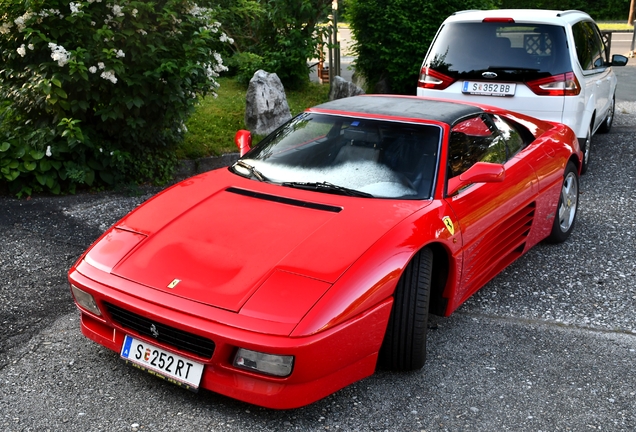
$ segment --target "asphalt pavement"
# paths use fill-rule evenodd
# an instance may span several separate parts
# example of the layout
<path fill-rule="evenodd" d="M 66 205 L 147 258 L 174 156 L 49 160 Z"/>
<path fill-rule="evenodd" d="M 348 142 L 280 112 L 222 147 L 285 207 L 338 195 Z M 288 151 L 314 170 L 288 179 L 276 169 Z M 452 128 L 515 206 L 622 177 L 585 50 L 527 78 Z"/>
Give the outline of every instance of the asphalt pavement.
<path fill-rule="evenodd" d="M 234 431 L 338 431 L 636 431 L 636 241 L 636 142 L 636 99 L 618 102 L 615 126 L 610 134 L 594 136 L 589 172 L 581 179 L 580 205 L 575 230 L 568 241 L 559 245 L 540 244 L 491 281 L 449 318 L 433 318 L 429 334 L 427 363 L 421 371 L 406 373 L 380 372 L 307 407 L 288 411 L 273 411 L 246 404 L 206 391 L 195 394 L 171 385 L 123 364 L 116 354 L 84 338 L 79 331 L 78 314 L 72 301 L 65 275 L 75 259 L 110 225 L 160 189 L 146 189 L 137 197 L 107 192 L 60 197 L 40 196 L 25 200 L 0 196 L 0 389 L 0 430 L 7 431 Z M 620 84 L 636 87 L 636 66 L 630 65 Z"/>
<path fill-rule="evenodd" d="M 617 101 L 622 102 L 636 101 L 636 58 L 631 58 L 626 67 L 615 67 L 614 69 L 618 79 L 618 84 L 616 93 Z M 611 55 L 618 54 L 629 56 L 631 52 L 631 44 L 634 37 L 634 32 L 615 32 L 612 36 Z"/>

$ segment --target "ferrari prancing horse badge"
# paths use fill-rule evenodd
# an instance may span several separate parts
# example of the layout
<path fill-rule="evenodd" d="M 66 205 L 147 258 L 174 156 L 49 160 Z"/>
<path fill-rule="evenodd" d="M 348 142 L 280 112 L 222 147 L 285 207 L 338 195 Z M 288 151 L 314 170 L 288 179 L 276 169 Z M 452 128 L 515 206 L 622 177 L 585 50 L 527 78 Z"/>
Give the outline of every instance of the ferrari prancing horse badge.
<path fill-rule="evenodd" d="M 445 216 L 442 220 L 447 229 L 451 235 L 451 236 L 454 235 L 455 230 L 454 229 L 454 225 L 450 217 L 449 216 Z"/>

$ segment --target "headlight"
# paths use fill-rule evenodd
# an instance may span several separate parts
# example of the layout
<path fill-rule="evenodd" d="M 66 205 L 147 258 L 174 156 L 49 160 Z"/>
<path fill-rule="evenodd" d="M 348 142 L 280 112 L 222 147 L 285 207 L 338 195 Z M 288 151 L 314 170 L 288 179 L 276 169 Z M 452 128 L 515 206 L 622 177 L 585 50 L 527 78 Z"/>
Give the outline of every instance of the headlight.
<path fill-rule="evenodd" d="M 75 299 L 79 306 L 92 313 L 96 315 L 101 316 L 101 312 L 93 296 L 71 284 L 71 290 Z"/>
<path fill-rule="evenodd" d="M 294 356 L 287 356 L 267 354 L 240 348 L 239 349 L 234 359 L 234 366 L 274 376 L 285 377 L 291 374 L 294 360 Z"/>

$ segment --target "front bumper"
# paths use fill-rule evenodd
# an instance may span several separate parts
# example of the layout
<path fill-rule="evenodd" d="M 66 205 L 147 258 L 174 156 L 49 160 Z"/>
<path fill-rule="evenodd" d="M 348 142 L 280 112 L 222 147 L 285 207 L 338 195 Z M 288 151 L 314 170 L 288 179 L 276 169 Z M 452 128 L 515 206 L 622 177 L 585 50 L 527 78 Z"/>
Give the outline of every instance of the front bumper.
<path fill-rule="evenodd" d="M 82 261 L 69 272 L 69 281 L 81 289 L 93 295 L 102 312 L 102 318 L 81 309 L 81 331 L 88 338 L 118 353 L 127 334 L 200 362 L 205 365 L 200 387 L 215 392 L 256 405 L 278 409 L 296 408 L 312 403 L 352 383 L 374 373 L 378 354 L 384 335 L 392 304 L 391 298 L 360 315 L 338 326 L 310 336 L 293 338 L 275 333 L 284 329 L 269 322 L 255 323 L 253 318 L 245 320 L 245 326 L 241 326 L 242 316 L 181 299 L 168 302 L 164 295 L 149 296 L 148 288 L 139 286 L 139 292 L 134 289 L 136 284 L 98 270 Z M 106 302 L 170 327 L 212 340 L 215 345 L 213 356 L 206 358 L 163 344 L 152 338 L 115 323 L 107 312 Z M 288 377 L 280 378 L 263 375 L 234 367 L 232 363 L 238 347 L 271 354 L 291 355 L 295 357 L 293 372 Z M 260 327 L 262 332 L 253 330 Z M 121 281 L 121 285 L 112 282 Z"/>

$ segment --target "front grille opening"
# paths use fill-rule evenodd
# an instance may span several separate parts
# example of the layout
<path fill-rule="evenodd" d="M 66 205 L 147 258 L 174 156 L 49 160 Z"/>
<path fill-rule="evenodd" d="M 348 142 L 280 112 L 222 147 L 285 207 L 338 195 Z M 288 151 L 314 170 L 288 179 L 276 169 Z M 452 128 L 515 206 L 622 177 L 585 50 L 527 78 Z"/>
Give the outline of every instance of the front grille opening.
<path fill-rule="evenodd" d="M 154 321 L 109 303 L 106 303 L 107 310 L 114 322 L 127 329 L 131 329 L 141 335 L 143 335 L 162 343 L 203 358 L 211 358 L 215 348 L 215 344 L 212 340 L 177 329 Z"/>

